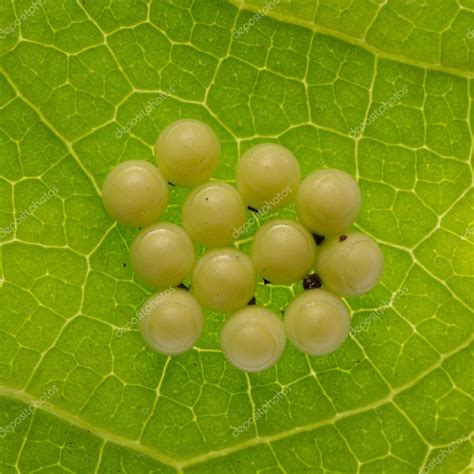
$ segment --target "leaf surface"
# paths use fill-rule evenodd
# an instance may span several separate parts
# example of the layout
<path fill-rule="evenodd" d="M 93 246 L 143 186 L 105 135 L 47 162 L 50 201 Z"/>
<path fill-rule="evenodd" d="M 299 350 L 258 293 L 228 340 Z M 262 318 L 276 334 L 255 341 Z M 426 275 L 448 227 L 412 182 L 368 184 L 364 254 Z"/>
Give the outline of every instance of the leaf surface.
<path fill-rule="evenodd" d="M 0 42 L 0 361 L 0 428 L 15 425 L 11 433 L 0 432 L 0 472 L 128 472 L 251 473 L 304 472 L 415 473 L 441 459 L 432 472 L 467 473 L 471 471 L 473 416 L 473 245 L 472 134 L 474 123 L 474 5 L 471 0 L 400 0 L 376 1 L 282 0 L 265 16 L 258 13 L 265 1 L 176 0 L 48 1 L 15 27 L 15 22 L 31 5 L 28 0 L 6 0 L 0 7 L 0 28 L 12 30 Z M 223 159 L 215 177 L 232 183 L 238 155 L 261 141 L 277 141 L 294 151 L 305 174 L 320 166 L 341 168 L 358 177 L 364 200 L 357 227 L 380 241 L 387 267 L 381 285 L 364 297 L 348 299 L 354 328 L 368 320 L 367 330 L 356 333 L 334 355 L 309 358 L 289 345 L 277 366 L 261 374 L 245 375 L 226 364 L 217 344 L 224 316 L 207 312 L 205 334 L 195 350 L 171 359 L 147 350 L 136 327 L 119 338 L 116 330 L 131 321 L 151 291 L 134 278 L 128 263 L 128 249 L 136 231 L 114 224 L 102 207 L 99 191 L 108 171 L 127 158 L 153 161 L 153 145 L 159 132 L 173 120 L 190 117 L 203 120 L 215 129 L 223 143 Z M 279 287 L 259 283 L 256 300 L 280 313 L 302 286 Z M 187 192 L 174 187 L 164 219 L 180 223 L 180 206 Z M 56 393 L 18 424 L 14 421 L 49 390 Z M 285 388 L 289 391 L 265 415 L 260 408 Z M 402 95 L 379 116 L 376 111 L 395 94 Z M 247 251 L 254 227 L 237 244 Z M 292 207 L 281 211 L 282 216 L 295 217 Z M 236 437 L 234 429 L 245 424 L 248 429 Z M 350 132 L 367 122 L 359 137 Z M 37 206 L 50 189 L 58 190 Z M 132 128 L 119 138 L 118 128 Z M 142 112 L 153 103 L 149 116 Z"/>

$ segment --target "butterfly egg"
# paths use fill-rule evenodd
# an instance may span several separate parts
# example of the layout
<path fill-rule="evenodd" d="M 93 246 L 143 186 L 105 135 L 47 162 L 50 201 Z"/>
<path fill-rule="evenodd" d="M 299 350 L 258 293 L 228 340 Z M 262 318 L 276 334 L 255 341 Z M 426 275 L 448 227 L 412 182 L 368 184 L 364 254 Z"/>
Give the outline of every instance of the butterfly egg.
<path fill-rule="evenodd" d="M 299 350 L 311 355 L 323 355 L 334 351 L 343 344 L 349 335 L 350 327 L 350 316 L 347 308 L 341 299 L 329 292 L 322 289 L 314 289 L 305 291 L 299 295 L 289 304 L 284 317 L 284 326 L 287 337 Z"/>
<path fill-rule="evenodd" d="M 168 200 L 168 184 L 161 174 L 157 167 L 145 161 L 137 160 L 130 160 L 117 165 L 107 176 L 102 187 L 102 198 L 105 209 L 111 217 L 121 224 L 133 227 L 145 226 L 157 221 L 166 208 Z"/>
<path fill-rule="evenodd" d="M 182 209 L 182 220 L 183 226 L 192 239 L 201 244 L 213 247 L 224 246 L 232 243 L 239 235 L 239 230 L 246 221 L 247 209 L 238 191 L 232 186 L 223 182 L 210 182 L 192 190 L 184 202 Z"/>
<path fill-rule="evenodd" d="M 267 222 L 258 230 L 253 239 L 250 255 L 257 271 L 262 277 L 273 283 L 290 284 L 299 280 L 308 274 L 314 265 L 316 256 L 316 246 L 311 233 L 296 221 L 278 219 Z"/>
<path fill-rule="evenodd" d="M 144 304 L 139 314 L 140 318 L 140 331 L 145 342 L 154 350 L 166 355 L 176 355 L 184 352 L 192 348 L 202 335 L 204 322 L 202 309 L 196 299 L 186 290 L 174 288 L 170 288 L 162 292 L 152 296 Z"/>
<path fill-rule="evenodd" d="M 212 175 L 219 162 L 221 153 L 221 145 L 214 131 L 206 124 L 197 120 L 187 119 L 174 122 L 164 129 L 159 136 L 155 148 L 155 155 L 162 174 L 173 184 L 190 187 L 206 182 Z"/>
<path fill-rule="evenodd" d="M 382 251 L 374 240 L 360 232 L 353 232 L 345 235 L 335 236 L 325 240 L 319 249 L 316 265 L 316 270 L 322 280 L 324 287 L 340 296 L 354 296 L 364 294 L 374 287 L 382 277 L 384 264 L 384 257 Z"/>
<path fill-rule="evenodd" d="M 254 294 L 257 282 L 257 276 L 251 260 L 247 255 L 233 248 L 225 248 L 208 251 L 197 261 L 193 271 L 192 280 L 192 291 L 202 306 L 211 310 L 225 312 L 230 312 L 245 306 Z"/>
<path fill-rule="evenodd" d="M 361 201 L 360 190 L 354 178 L 344 171 L 333 169 L 327 169 L 314 172 L 307 176 L 302 182 L 296 194 L 296 209 L 300 222 L 313 233 L 326 236 L 334 235 L 342 232 L 354 223 L 359 212 Z"/>
<path fill-rule="evenodd" d="M 256 209 L 261 209 L 267 206 L 268 210 L 282 207 L 293 199 L 300 182 L 301 176 L 299 163 L 293 154 L 287 149 L 280 145 L 268 143 L 254 146 L 244 153 L 237 164 L 236 177 L 237 187 L 246 203 Z"/>
<path fill-rule="evenodd" d="M 286 340 L 285 333 L 282 322 L 273 312 L 260 306 L 249 306 L 233 314 L 225 323 L 221 332 L 220 339 L 221 348 L 227 360 L 237 368 L 249 372 L 258 372 L 269 368 L 277 362 L 285 348 Z"/>
<path fill-rule="evenodd" d="M 195 254 L 192 241 L 182 228 L 172 223 L 159 223 L 148 227 L 139 232 L 132 243 L 130 251 L 131 264 L 134 271 L 145 284 L 158 288 L 165 288 L 178 285 L 191 273 L 195 259 Z"/>

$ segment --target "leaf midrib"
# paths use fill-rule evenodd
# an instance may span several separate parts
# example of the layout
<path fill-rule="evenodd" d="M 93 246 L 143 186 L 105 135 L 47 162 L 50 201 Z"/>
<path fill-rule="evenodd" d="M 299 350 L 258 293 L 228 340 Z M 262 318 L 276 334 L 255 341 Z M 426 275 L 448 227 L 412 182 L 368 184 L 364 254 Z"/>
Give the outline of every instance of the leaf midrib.
<path fill-rule="evenodd" d="M 310 20 L 305 20 L 279 13 L 272 10 L 266 15 L 283 23 L 287 23 L 292 24 L 306 28 L 314 33 L 318 33 L 335 38 L 360 48 L 380 58 L 395 61 L 404 64 L 428 70 L 442 72 L 460 77 L 464 79 L 474 79 L 474 72 L 456 68 L 444 66 L 440 64 L 433 63 L 416 60 L 402 54 L 393 53 L 385 51 L 370 44 L 364 40 L 330 28 L 325 27 Z M 245 0 L 229 0 L 230 3 L 239 9 L 256 12 L 260 9 L 252 5 L 247 4 Z"/>
<path fill-rule="evenodd" d="M 171 457 L 138 441 L 133 441 L 115 433 L 111 433 L 64 410 L 48 403 L 40 405 L 38 409 L 52 415 L 61 420 L 88 432 L 103 440 L 137 452 L 161 463 L 172 467 L 180 473 L 186 468 L 218 458 L 223 457 L 253 446 L 272 443 L 302 433 L 312 431 L 346 418 L 374 410 L 392 402 L 395 397 L 416 385 L 420 381 L 435 370 L 441 367 L 444 362 L 468 347 L 474 340 L 474 335 L 466 342 L 450 352 L 442 354 L 434 364 L 409 382 L 393 390 L 384 398 L 372 403 L 368 406 L 363 406 L 338 413 L 332 417 L 317 421 L 317 422 L 283 431 L 273 435 L 256 437 L 223 449 L 211 451 L 195 457 L 183 460 L 178 460 Z M 21 390 L 6 387 L 0 385 L 0 395 L 29 405 L 40 401 Z M 429 446 L 433 448 L 437 446 Z"/>

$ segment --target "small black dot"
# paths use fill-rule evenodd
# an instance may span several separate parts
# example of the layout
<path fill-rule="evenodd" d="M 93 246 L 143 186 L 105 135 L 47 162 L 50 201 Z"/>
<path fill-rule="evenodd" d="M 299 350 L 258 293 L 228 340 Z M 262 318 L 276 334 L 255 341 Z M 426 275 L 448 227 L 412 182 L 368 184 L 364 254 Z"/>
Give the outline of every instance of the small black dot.
<path fill-rule="evenodd" d="M 123 263 L 123 267 L 126 267 L 128 265 L 125 263 Z"/>
<path fill-rule="evenodd" d="M 325 237 L 318 234 L 313 234 L 313 237 L 315 241 L 317 246 L 319 246 L 325 239 Z"/>
<path fill-rule="evenodd" d="M 319 288 L 322 286 L 322 282 L 318 274 L 311 274 L 304 277 L 303 282 L 303 288 L 306 290 L 310 289 Z"/>
<path fill-rule="evenodd" d="M 248 209 L 253 212 L 257 213 L 259 211 L 251 206 L 247 206 Z"/>
<path fill-rule="evenodd" d="M 255 296 L 253 297 L 252 297 L 248 303 L 248 305 L 254 305 L 256 304 L 256 300 Z"/>
<path fill-rule="evenodd" d="M 263 279 L 264 285 L 266 285 L 270 284 L 270 281 L 264 278 Z"/>
<path fill-rule="evenodd" d="M 185 283 L 180 283 L 178 286 L 178 288 L 183 288 L 181 289 L 189 290 L 189 287 L 184 284 Z"/>
<path fill-rule="evenodd" d="M 204 199 L 207 201 L 210 199 L 207 197 Z"/>
<path fill-rule="evenodd" d="M 175 186 L 175 184 L 171 182 L 169 182 L 167 183 L 171 186 Z"/>
<path fill-rule="evenodd" d="M 347 239 L 347 235 L 340 235 L 339 240 L 341 242 L 342 242 Z"/>

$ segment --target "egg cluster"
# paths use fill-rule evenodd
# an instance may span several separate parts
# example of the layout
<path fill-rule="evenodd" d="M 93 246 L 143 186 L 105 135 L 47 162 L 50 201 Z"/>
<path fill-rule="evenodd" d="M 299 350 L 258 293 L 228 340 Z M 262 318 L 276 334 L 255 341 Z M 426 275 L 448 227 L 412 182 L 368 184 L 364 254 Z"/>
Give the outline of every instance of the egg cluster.
<path fill-rule="evenodd" d="M 220 160 L 221 146 L 214 130 L 198 120 L 178 120 L 162 131 L 154 147 L 158 166 L 139 160 L 125 161 L 112 170 L 105 179 L 102 194 L 104 206 L 110 216 L 123 225 L 143 228 L 132 241 L 130 259 L 133 270 L 142 282 L 162 291 L 150 297 L 140 312 L 140 331 L 147 344 L 156 351 L 169 355 L 179 354 L 192 348 L 200 338 L 204 327 L 203 308 L 231 314 L 223 326 L 220 337 L 221 348 L 228 361 L 241 370 L 255 372 L 270 368 L 282 354 L 287 338 L 300 350 L 313 356 L 331 353 L 344 343 L 350 331 L 350 315 L 341 297 L 365 294 L 380 280 L 383 270 L 383 255 L 376 242 L 360 232 L 348 231 L 358 215 L 361 203 L 360 190 L 355 180 L 347 173 L 332 168 L 315 171 L 302 180 L 298 161 L 286 147 L 270 143 L 254 146 L 241 156 L 236 171 L 236 188 L 227 183 L 210 179 Z M 290 303 L 282 321 L 273 311 L 255 304 L 255 292 L 259 275 L 267 282 L 288 285 L 302 280 L 305 290 Z M 270 204 L 276 210 L 295 199 L 298 220 L 274 219 L 262 225 L 253 237 L 249 256 L 232 246 L 242 229 L 246 228 L 248 209 L 258 212 Z M 168 203 L 169 184 L 192 188 L 181 208 L 182 226 L 167 222 L 158 222 Z M 193 242 L 209 248 L 197 261 Z M 189 275 L 193 278 L 189 291 L 182 283 Z"/>

